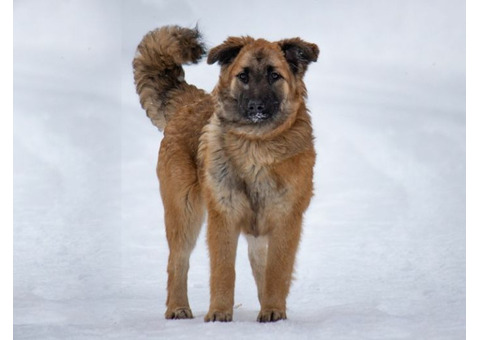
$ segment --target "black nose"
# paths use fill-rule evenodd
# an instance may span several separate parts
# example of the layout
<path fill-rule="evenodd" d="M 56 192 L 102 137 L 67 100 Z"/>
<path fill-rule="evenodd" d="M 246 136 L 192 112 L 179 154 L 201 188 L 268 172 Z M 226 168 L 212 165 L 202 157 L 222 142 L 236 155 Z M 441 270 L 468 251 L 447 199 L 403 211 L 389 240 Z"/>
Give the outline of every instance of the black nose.
<path fill-rule="evenodd" d="M 263 102 L 259 100 L 250 100 L 248 103 L 248 112 L 251 114 L 260 113 L 264 113 L 265 109 L 265 106 Z"/>

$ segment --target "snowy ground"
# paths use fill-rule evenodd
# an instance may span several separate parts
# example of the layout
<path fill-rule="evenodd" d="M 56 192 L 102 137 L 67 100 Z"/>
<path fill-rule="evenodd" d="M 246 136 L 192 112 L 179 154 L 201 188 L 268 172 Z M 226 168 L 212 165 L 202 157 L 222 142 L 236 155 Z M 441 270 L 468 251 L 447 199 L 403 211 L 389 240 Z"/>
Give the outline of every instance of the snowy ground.
<path fill-rule="evenodd" d="M 463 339 L 465 335 L 465 4 L 460 1 L 240 1 L 236 2 L 183 0 L 169 1 L 29 1 L 14 2 L 14 335 L 16 339 L 123 339 L 168 338 L 357 339 Z M 305 217 L 303 238 L 297 260 L 296 279 L 288 299 L 288 321 L 265 325 L 254 322 L 259 308 L 243 238 L 238 249 L 235 321 L 229 324 L 205 324 L 202 319 L 208 308 L 208 257 L 203 233 L 191 260 L 189 294 L 195 320 L 164 321 L 167 250 L 155 169 L 157 151 L 162 135 L 152 126 L 141 109 L 134 89 L 130 64 L 137 44 L 148 30 L 168 23 L 193 27 L 198 22 L 210 47 L 219 43 L 229 35 L 249 35 L 271 39 L 299 36 L 320 46 L 320 60 L 311 66 L 306 78 L 318 152 L 315 180 L 315 197 Z M 188 81 L 210 90 L 215 83 L 219 68 L 203 63 L 186 69 Z"/>

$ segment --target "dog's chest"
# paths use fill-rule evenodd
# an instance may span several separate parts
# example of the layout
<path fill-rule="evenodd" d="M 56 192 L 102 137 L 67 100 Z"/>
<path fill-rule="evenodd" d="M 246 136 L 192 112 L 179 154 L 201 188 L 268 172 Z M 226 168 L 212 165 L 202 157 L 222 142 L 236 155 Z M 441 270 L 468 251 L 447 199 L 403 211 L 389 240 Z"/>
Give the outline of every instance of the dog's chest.
<path fill-rule="evenodd" d="M 210 154 L 208 168 L 206 173 L 208 185 L 218 208 L 227 215 L 237 220 L 248 220 L 243 227 L 247 233 L 256 234 L 262 233 L 262 228 L 265 224 L 266 215 L 283 205 L 284 197 L 288 192 L 288 185 L 276 174 L 274 165 L 265 162 L 265 158 L 258 149 L 258 145 L 250 148 L 246 147 L 232 150 L 224 147 L 216 149 Z"/>
<path fill-rule="evenodd" d="M 250 165 L 247 171 L 239 173 L 240 179 L 243 182 L 245 194 L 249 200 L 252 209 L 256 214 L 260 213 L 262 209 L 266 207 L 274 201 L 285 189 L 282 184 L 275 177 L 270 169 L 262 166 Z"/>

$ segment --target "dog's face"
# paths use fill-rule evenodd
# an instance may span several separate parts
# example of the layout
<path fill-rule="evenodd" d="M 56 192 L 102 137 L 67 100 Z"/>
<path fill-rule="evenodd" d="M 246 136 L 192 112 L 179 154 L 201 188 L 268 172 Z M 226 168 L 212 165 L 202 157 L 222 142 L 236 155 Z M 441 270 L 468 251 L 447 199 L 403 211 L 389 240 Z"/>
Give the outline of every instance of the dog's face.
<path fill-rule="evenodd" d="M 221 45 L 214 48 L 210 51 L 207 62 L 211 64 L 217 62 L 222 66 L 219 82 L 215 90 L 220 107 L 217 113 L 222 123 L 241 133 L 251 135 L 263 135 L 273 131 L 295 119 L 295 114 L 303 98 L 306 94 L 303 82 L 303 77 L 310 62 L 316 61 L 319 53 L 318 47 L 314 44 L 308 43 L 298 38 L 272 42 L 261 39 L 255 40 L 249 37 L 236 38 L 232 36 Z"/>

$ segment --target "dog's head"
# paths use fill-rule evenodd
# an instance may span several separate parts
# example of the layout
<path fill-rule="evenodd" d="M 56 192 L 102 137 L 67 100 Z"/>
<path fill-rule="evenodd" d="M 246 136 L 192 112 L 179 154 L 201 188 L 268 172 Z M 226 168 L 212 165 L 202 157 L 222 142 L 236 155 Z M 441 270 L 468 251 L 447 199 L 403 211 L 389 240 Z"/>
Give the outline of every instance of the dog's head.
<path fill-rule="evenodd" d="M 302 105 L 306 94 L 303 78 L 309 64 L 317 59 L 320 50 L 315 44 L 309 43 L 297 38 L 283 40 L 276 42 L 271 42 L 261 39 L 256 40 L 250 37 L 230 37 L 222 44 L 210 50 L 207 61 L 210 65 L 216 62 L 221 66 L 220 79 L 214 92 L 217 97 L 220 108 L 217 112 L 222 123 L 229 125 L 243 133 L 252 135 L 265 134 L 293 121 L 300 105 Z"/>

